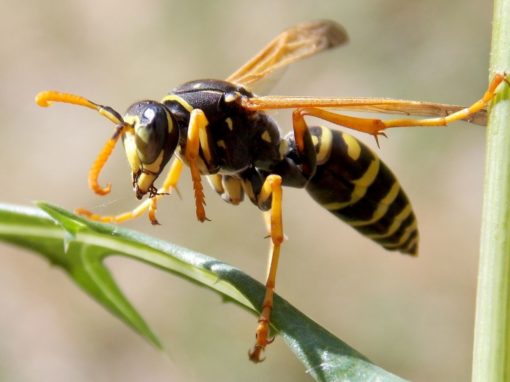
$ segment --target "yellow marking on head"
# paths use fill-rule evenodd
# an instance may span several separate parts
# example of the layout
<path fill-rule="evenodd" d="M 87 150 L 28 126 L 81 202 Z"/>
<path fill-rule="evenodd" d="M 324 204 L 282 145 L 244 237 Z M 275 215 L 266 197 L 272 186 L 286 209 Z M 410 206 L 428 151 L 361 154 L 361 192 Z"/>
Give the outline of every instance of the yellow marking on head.
<path fill-rule="evenodd" d="M 319 150 L 316 157 L 318 165 L 325 163 L 329 158 L 331 151 L 333 140 L 333 135 L 330 129 L 321 127 L 322 135 L 321 133 Z M 313 145 L 316 145 L 315 141 Z M 312 136 L 313 141 L 314 136 Z"/>
<path fill-rule="evenodd" d="M 374 157 L 364 174 L 359 178 L 351 182 L 356 186 L 352 192 L 349 200 L 344 202 L 335 202 L 323 204 L 322 206 L 327 209 L 331 211 L 338 210 L 353 204 L 355 203 L 364 197 L 367 191 L 367 188 L 371 185 L 378 175 L 380 166 L 380 162 L 378 158 Z"/>
<path fill-rule="evenodd" d="M 141 129 L 137 129 L 135 128 L 136 135 L 143 143 L 147 145 L 149 143 L 150 139 L 151 131 L 145 128 Z"/>
<path fill-rule="evenodd" d="M 385 215 L 388 210 L 390 206 L 394 201 L 398 195 L 400 190 L 400 186 L 398 182 L 395 181 L 389 191 L 383 199 L 379 203 L 371 218 L 367 220 L 351 221 L 349 223 L 352 227 L 356 227 L 369 225 L 375 223 Z"/>
<path fill-rule="evenodd" d="M 143 164 L 143 169 L 153 173 L 157 173 L 161 172 L 161 165 L 163 161 L 164 155 L 164 150 L 161 150 L 157 158 L 152 163 L 148 164 Z"/>
<path fill-rule="evenodd" d="M 394 234 L 399 228 L 404 220 L 408 218 L 412 214 L 412 209 L 411 204 L 408 203 L 404 209 L 396 216 L 394 218 L 392 223 L 389 228 L 385 233 L 377 234 L 370 234 L 364 235 L 370 239 L 377 240 L 382 239 L 390 236 Z"/>
<path fill-rule="evenodd" d="M 143 171 L 148 171 L 146 172 L 142 172 L 138 178 L 136 183 L 137 183 L 139 190 L 144 191 L 142 192 L 147 192 L 159 174 L 162 170 L 161 163 L 162 165 L 164 154 L 164 150 L 161 150 L 160 154 L 159 154 L 157 159 L 153 162 L 149 164 L 143 164 L 142 167 Z"/>
<path fill-rule="evenodd" d="M 347 146 L 347 153 L 350 158 L 356 161 L 360 157 L 361 151 L 361 147 L 357 139 L 350 135 L 342 132 L 342 136 Z"/>
<path fill-rule="evenodd" d="M 147 145 L 149 141 L 149 131 L 146 129 L 141 129 L 136 127 L 140 127 L 140 119 L 138 115 L 132 115 L 126 114 L 123 118 L 125 122 L 133 127 L 133 130 L 137 138 L 138 138 Z"/>
<path fill-rule="evenodd" d="M 170 101 L 174 101 L 178 103 L 183 107 L 189 112 L 190 112 L 190 114 L 193 109 L 193 107 L 186 101 L 181 97 L 177 95 L 173 94 L 169 94 L 162 99 L 161 103 L 170 102 Z"/>
<path fill-rule="evenodd" d="M 141 163 L 139 158 L 137 152 L 136 138 L 134 132 L 127 132 L 124 136 L 123 142 L 126 155 L 132 171 L 133 173 L 137 173 L 141 167 Z"/>
<path fill-rule="evenodd" d="M 270 134 L 268 130 L 265 130 L 261 135 L 262 140 L 263 140 L 269 143 L 272 143 L 272 139 Z"/>
<path fill-rule="evenodd" d="M 142 193 L 146 193 L 153 184 L 156 178 L 157 177 L 153 174 L 141 173 L 137 180 L 136 184 L 137 184 L 138 188 Z"/>
<path fill-rule="evenodd" d="M 233 129 L 233 122 L 231 118 L 229 117 L 225 119 L 225 121 L 230 131 L 234 130 Z"/>
<path fill-rule="evenodd" d="M 139 124 L 139 120 L 140 122 L 138 115 L 134 115 L 126 114 L 123 118 L 126 123 L 132 126 Z"/>
<path fill-rule="evenodd" d="M 127 131 L 124 136 L 123 142 L 126 155 L 131 168 L 132 173 L 135 174 L 142 170 L 145 170 L 150 173 L 146 173 L 142 172 L 138 178 L 137 182 L 138 188 L 145 193 L 153 183 L 157 176 L 162 170 L 161 166 L 164 156 L 164 150 L 161 150 L 156 160 L 149 164 L 142 164 L 142 163 L 138 154 L 138 147 L 136 143 L 137 137 L 144 139 L 144 136 L 141 136 L 132 131 Z M 135 124 L 138 120 L 138 116 L 126 116 L 126 122 Z"/>

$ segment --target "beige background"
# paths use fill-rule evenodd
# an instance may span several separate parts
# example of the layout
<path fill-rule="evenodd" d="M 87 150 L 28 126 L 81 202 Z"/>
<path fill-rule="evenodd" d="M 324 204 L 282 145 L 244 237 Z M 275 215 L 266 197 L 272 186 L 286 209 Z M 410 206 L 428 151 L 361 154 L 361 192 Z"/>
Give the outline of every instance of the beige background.
<path fill-rule="evenodd" d="M 144 98 L 159 99 L 173 87 L 187 80 L 210 77 L 225 78 L 282 29 L 305 19 L 330 18 L 344 24 L 351 36 L 350 45 L 292 66 L 273 90 L 274 94 L 340 96 L 381 96 L 467 104 L 481 95 L 487 82 L 491 10 L 487 1 L 462 0 L 321 1 L 141 1 L 128 4 L 123 1 L 25 1 L 3 0 L 0 4 L 0 84 L 0 201 L 28 205 L 34 200 L 46 200 L 71 209 L 79 206 L 110 214 L 131 208 L 137 203 L 131 191 L 128 166 L 120 150 L 115 153 L 101 179 L 114 183 L 112 196 L 104 199 L 94 196 L 85 186 L 88 167 L 113 127 L 107 121 L 84 109 L 60 105 L 47 110 L 37 108 L 32 100 L 37 91 L 49 88 L 75 92 L 123 111 L 131 102 Z M 420 257 L 413 259 L 384 251 L 323 210 L 301 190 L 285 191 L 285 229 L 289 238 L 284 247 L 277 290 L 293 304 L 380 365 L 404 377 L 417 381 L 443 381 L 468 380 L 470 371 L 484 156 L 484 129 L 460 123 L 448 128 L 391 130 L 379 153 L 398 176 L 411 198 L 419 220 L 421 235 Z M 112 272 L 168 348 L 166 355 L 155 350 L 85 295 L 60 271 L 24 251 L 0 243 L 0 381 L 240 381 L 306 381 L 310 379 L 280 338 L 270 349 L 267 361 L 257 366 L 248 363 L 246 353 L 253 340 L 255 318 L 204 289 L 140 264 L 117 259 L 109 260 Z M 213 221 L 202 225 L 195 221 L 189 175 L 181 182 L 182 201 L 174 195 L 161 204 L 160 227 L 152 228 L 144 218 L 128 226 L 217 257 L 263 280 L 267 245 L 260 213 L 249 202 L 233 209 L 207 189 L 208 215 Z M 291 125 L 288 112 L 275 114 L 286 132 Z"/>

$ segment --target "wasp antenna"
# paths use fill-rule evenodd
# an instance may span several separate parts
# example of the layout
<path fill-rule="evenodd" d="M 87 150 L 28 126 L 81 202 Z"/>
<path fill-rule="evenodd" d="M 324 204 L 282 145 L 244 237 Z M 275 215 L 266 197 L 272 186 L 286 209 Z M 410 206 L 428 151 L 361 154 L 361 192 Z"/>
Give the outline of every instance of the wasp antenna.
<path fill-rule="evenodd" d="M 97 105 L 91 101 L 81 96 L 73 94 L 60 92 L 53 90 L 46 90 L 38 93 L 35 98 L 35 102 L 42 107 L 46 107 L 50 106 L 53 102 L 57 102 L 73 104 L 84 106 L 93 109 L 97 109 Z"/>
<path fill-rule="evenodd" d="M 109 193 L 111 189 L 110 183 L 105 187 L 99 186 L 98 178 L 101 171 L 112 152 L 118 140 L 132 126 L 125 122 L 120 114 L 111 107 L 97 104 L 81 96 L 69 93 L 65 93 L 52 90 L 39 92 L 35 98 L 36 104 L 42 107 L 48 107 L 54 102 L 72 104 L 89 108 L 95 110 L 100 114 L 108 119 L 117 125 L 115 132 L 105 145 L 90 168 L 88 178 L 89 186 L 96 194 L 105 195 Z"/>
<path fill-rule="evenodd" d="M 81 96 L 69 93 L 65 93 L 53 90 L 46 90 L 38 93 L 35 98 L 35 101 L 38 106 L 44 107 L 48 107 L 54 102 L 67 103 L 86 107 L 95 110 L 108 119 L 117 125 L 121 124 L 125 124 L 121 115 L 111 107 L 100 105 L 93 102 Z"/>

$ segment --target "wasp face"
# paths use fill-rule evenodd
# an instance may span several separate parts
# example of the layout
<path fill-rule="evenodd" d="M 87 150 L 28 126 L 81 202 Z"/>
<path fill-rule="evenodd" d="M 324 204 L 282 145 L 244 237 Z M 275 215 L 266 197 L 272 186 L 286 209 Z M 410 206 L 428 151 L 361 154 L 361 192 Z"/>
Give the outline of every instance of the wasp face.
<path fill-rule="evenodd" d="M 178 142 L 179 133 L 177 128 L 174 124 L 172 116 L 168 110 L 164 105 L 154 101 L 141 101 L 130 106 L 127 111 L 124 117 L 125 122 L 133 126 L 133 130 L 123 135 L 123 142 L 126 154 L 132 170 L 133 185 L 137 198 L 141 199 L 147 192 L 153 196 L 157 191 L 153 184 L 173 154 Z"/>

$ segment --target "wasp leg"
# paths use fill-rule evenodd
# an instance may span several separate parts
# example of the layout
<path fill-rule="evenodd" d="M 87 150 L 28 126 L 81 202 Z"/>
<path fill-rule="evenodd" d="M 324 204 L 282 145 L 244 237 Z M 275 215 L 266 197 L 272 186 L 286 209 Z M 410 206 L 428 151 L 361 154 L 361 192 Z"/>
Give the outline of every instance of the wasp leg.
<path fill-rule="evenodd" d="M 204 206 L 205 204 L 205 198 L 201 181 L 201 175 L 198 166 L 197 161 L 199 158 L 199 149 L 202 148 L 206 160 L 211 160 L 210 151 L 208 146 L 206 126 L 208 125 L 208 121 L 203 111 L 199 109 L 193 109 L 190 115 L 190 119 L 188 129 L 188 134 L 185 153 L 185 157 L 190 168 L 195 196 L 196 217 L 202 222 L 209 219 L 207 219 Z"/>
<path fill-rule="evenodd" d="M 316 170 L 316 151 L 311 136 L 310 132 L 302 114 L 297 111 L 307 110 L 305 109 L 297 109 L 293 114 L 293 129 L 297 152 L 301 161 L 301 175 L 305 176 L 308 179 L 312 177 Z"/>
<path fill-rule="evenodd" d="M 507 75 L 498 73 L 494 77 L 490 83 L 484 95 L 470 106 L 443 117 L 420 119 L 397 119 L 384 121 L 385 126 L 386 128 L 395 127 L 420 126 L 443 126 L 453 122 L 465 119 L 469 119 L 474 114 L 488 106 L 489 102 L 493 99 L 496 94 L 497 87 L 503 82 L 505 82 L 510 85 Z"/>
<path fill-rule="evenodd" d="M 381 132 L 387 127 L 383 121 L 379 119 L 359 118 L 331 112 L 323 109 L 311 107 L 309 107 L 295 109 L 293 112 L 293 124 L 296 132 L 296 125 L 299 131 L 306 127 L 306 123 L 303 116 L 311 116 L 325 120 L 332 123 L 370 134 L 376 137 L 384 133 Z M 295 132 L 296 144 L 299 151 L 301 143 L 299 142 L 298 137 Z"/>
<path fill-rule="evenodd" d="M 120 223 L 137 218 L 148 210 L 150 219 L 152 224 L 158 224 L 156 217 L 157 201 L 164 195 L 169 193 L 174 189 L 175 189 L 181 174 L 183 165 L 182 161 L 180 159 L 176 158 L 173 162 L 170 170 L 162 186 L 154 196 L 141 203 L 134 209 L 130 211 L 116 215 L 99 215 L 85 209 L 76 209 L 75 212 L 88 218 L 95 221 L 99 221 L 109 223 Z"/>
<path fill-rule="evenodd" d="M 377 140 L 380 135 L 385 135 L 384 130 L 388 128 L 399 127 L 412 127 L 443 126 L 456 121 L 465 120 L 485 108 L 495 95 L 497 87 L 503 82 L 509 83 L 507 76 L 504 74 L 497 74 L 490 83 L 488 89 L 481 98 L 470 106 L 459 110 L 443 117 L 428 118 L 422 119 L 407 118 L 387 120 L 354 117 L 336 113 L 319 108 L 313 107 L 304 107 L 295 109 L 293 113 L 293 123 L 296 130 L 302 130 L 307 126 L 303 116 L 313 116 L 335 124 L 373 135 Z M 302 144 L 299 140 L 299 135 L 296 135 L 296 144 L 299 150 Z"/>
<path fill-rule="evenodd" d="M 275 286 L 276 276 L 280 252 L 280 247 L 283 240 L 282 209 L 282 178 L 278 175 L 269 175 L 265 180 L 258 198 L 259 205 L 264 204 L 271 197 L 270 224 L 270 229 L 271 243 L 266 285 L 266 290 L 256 332 L 256 343 L 249 353 L 250 360 L 257 363 L 262 361 L 261 355 L 264 351 L 266 346 L 271 343 L 274 339 L 268 338 L 269 332 L 270 317 L 273 305 L 273 297 Z"/>
<path fill-rule="evenodd" d="M 156 217 L 157 201 L 164 195 L 170 194 L 173 189 L 177 189 L 177 184 L 179 180 L 180 176 L 182 172 L 183 162 L 179 158 L 175 158 L 173 162 L 169 172 L 162 186 L 155 195 L 145 202 L 150 202 L 148 207 L 149 209 L 148 213 L 150 221 L 154 226 L 159 224 Z"/>

